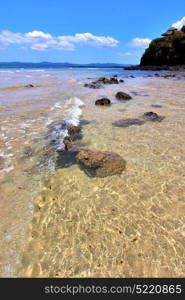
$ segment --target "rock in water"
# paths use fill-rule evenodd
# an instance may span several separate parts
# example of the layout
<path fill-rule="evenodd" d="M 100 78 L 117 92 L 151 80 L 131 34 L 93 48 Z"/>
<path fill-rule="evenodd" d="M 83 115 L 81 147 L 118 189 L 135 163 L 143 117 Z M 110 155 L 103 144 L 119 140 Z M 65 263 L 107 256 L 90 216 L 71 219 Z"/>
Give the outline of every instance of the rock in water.
<path fill-rule="evenodd" d="M 166 117 L 162 116 L 158 116 L 158 114 L 153 112 L 146 112 L 145 114 L 144 112 L 143 118 L 148 121 L 156 122 L 160 122 Z"/>
<path fill-rule="evenodd" d="M 68 133 L 69 135 L 72 139 L 77 137 L 79 134 L 81 130 L 78 126 L 77 126 L 72 125 L 68 127 Z"/>
<path fill-rule="evenodd" d="M 81 150 L 77 155 L 76 157 L 77 161 L 82 169 L 83 169 L 88 176 L 93 177 L 97 176 L 98 177 L 104 177 L 112 175 L 121 174 L 123 170 L 124 170 L 126 166 L 126 162 L 125 161 L 122 157 L 115 153 L 111 152 L 105 152 L 86 150 Z"/>
<path fill-rule="evenodd" d="M 112 77 L 109 79 L 105 77 L 100 77 L 98 80 L 98 82 L 102 82 L 104 84 L 118 84 L 119 82 L 117 78 L 113 77 Z"/>
<path fill-rule="evenodd" d="M 101 83 L 97 82 L 92 82 L 90 83 L 86 83 L 85 82 L 84 87 L 86 87 L 94 89 L 98 89 L 102 88 L 102 87 Z"/>
<path fill-rule="evenodd" d="M 115 94 L 116 99 L 121 100 L 129 100 L 133 98 L 128 94 L 123 92 L 117 92 L 116 96 Z"/>
<path fill-rule="evenodd" d="M 127 118 L 129 119 L 122 119 L 112 123 L 114 126 L 119 127 L 127 127 L 135 125 L 141 125 L 145 123 L 143 120 L 137 119 Z"/>
<path fill-rule="evenodd" d="M 66 140 L 65 138 L 63 142 L 65 146 L 65 151 L 73 152 L 77 152 L 75 153 L 79 152 L 79 147 L 76 145 L 72 143 L 66 138 Z"/>
<path fill-rule="evenodd" d="M 96 99 L 95 105 L 108 106 L 112 103 L 111 102 L 108 98 L 102 98 L 97 100 Z"/>

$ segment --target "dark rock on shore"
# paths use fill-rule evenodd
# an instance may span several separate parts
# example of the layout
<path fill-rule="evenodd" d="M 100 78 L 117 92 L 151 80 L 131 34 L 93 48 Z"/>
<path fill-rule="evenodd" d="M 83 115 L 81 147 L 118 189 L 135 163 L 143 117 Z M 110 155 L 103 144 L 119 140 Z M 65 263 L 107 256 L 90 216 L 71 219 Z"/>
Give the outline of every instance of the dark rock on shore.
<path fill-rule="evenodd" d="M 96 99 L 95 105 L 108 106 L 110 106 L 111 102 L 108 98 L 102 98 L 97 100 Z"/>
<path fill-rule="evenodd" d="M 135 125 L 141 125 L 145 123 L 144 121 L 136 118 L 134 119 L 135 118 L 131 119 L 133 118 L 129 118 L 125 119 L 122 119 L 112 123 L 112 125 L 113 125 L 117 127 L 127 127 Z"/>
<path fill-rule="evenodd" d="M 77 155 L 76 157 L 77 161 L 82 169 L 84 170 L 87 175 L 93 177 L 95 176 L 100 177 L 104 177 L 112 175 L 121 174 L 123 170 L 124 170 L 126 166 L 126 162 L 125 161 L 122 157 L 115 153 L 111 152 L 105 152 L 86 150 L 81 150 Z"/>
<path fill-rule="evenodd" d="M 24 87 L 29 88 L 36 87 L 32 84 L 27 84 L 29 85 L 25 85 Z"/>
<path fill-rule="evenodd" d="M 175 78 L 176 76 L 176 74 L 160 74 L 156 73 L 152 75 L 152 74 L 145 75 L 145 77 L 153 77 L 164 78 L 168 79 L 169 78 Z"/>
<path fill-rule="evenodd" d="M 85 83 L 84 86 L 85 87 L 96 89 L 102 88 L 104 86 L 102 85 L 109 84 L 119 84 L 119 82 L 125 82 L 121 79 L 122 80 L 118 80 L 115 76 L 115 74 L 113 78 L 112 76 L 110 79 L 105 77 L 101 77 L 97 80 L 89 83 Z"/>
<path fill-rule="evenodd" d="M 129 100 L 133 98 L 128 94 L 120 91 L 121 92 L 117 92 L 116 96 L 115 94 L 116 99 L 121 100 Z"/>
<path fill-rule="evenodd" d="M 156 113 L 152 112 L 146 112 L 145 114 L 144 112 L 143 118 L 148 121 L 156 122 L 160 122 L 165 118 L 164 116 L 160 116 Z"/>
<path fill-rule="evenodd" d="M 113 77 L 112 77 L 109 79 L 105 77 L 100 77 L 98 80 L 98 82 L 102 82 L 104 84 L 118 84 L 119 82 L 117 78 Z"/>
<path fill-rule="evenodd" d="M 125 70 L 132 70 L 130 71 L 134 70 L 149 71 L 172 71 L 185 72 L 185 64 L 181 64 L 183 65 L 176 65 L 172 66 L 164 65 L 159 66 L 151 65 L 144 66 L 138 65 L 126 67 L 122 68 Z"/>

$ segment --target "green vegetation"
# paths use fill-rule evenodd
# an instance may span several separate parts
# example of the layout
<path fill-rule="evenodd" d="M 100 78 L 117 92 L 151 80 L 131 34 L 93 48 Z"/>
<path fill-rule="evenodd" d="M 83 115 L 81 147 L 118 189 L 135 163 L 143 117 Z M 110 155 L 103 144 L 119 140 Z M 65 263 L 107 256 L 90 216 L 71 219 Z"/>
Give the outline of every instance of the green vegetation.
<path fill-rule="evenodd" d="M 141 59 L 141 61 L 140 65 L 143 66 L 159 66 L 166 65 L 170 66 L 177 65 L 181 65 L 185 64 L 185 26 L 183 26 L 181 30 L 175 32 L 169 36 L 155 39 L 150 43 L 149 48 L 146 49 Z"/>
<path fill-rule="evenodd" d="M 181 29 L 182 32 L 185 33 L 185 27 L 184 25 Z"/>

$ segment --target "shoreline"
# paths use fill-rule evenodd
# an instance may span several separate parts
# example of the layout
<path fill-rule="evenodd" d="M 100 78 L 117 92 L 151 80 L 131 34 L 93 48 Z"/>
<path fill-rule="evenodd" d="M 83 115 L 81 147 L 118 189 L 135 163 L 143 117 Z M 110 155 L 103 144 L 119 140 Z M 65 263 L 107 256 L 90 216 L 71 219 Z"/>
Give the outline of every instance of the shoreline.
<path fill-rule="evenodd" d="M 168 66 L 165 65 L 161 66 L 144 66 L 137 65 L 133 66 L 130 66 L 122 68 L 125 70 L 129 70 L 134 71 L 132 70 L 148 71 L 172 71 L 185 72 L 185 65 Z"/>

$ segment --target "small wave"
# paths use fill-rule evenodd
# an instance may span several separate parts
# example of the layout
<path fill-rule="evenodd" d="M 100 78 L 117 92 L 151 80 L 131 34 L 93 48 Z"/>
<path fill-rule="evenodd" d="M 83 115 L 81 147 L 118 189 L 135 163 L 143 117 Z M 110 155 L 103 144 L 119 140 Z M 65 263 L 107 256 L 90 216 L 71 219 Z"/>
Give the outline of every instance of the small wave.
<path fill-rule="evenodd" d="M 80 121 L 80 117 L 82 113 L 81 107 L 85 105 L 84 104 L 79 98 L 75 97 L 70 97 L 62 107 L 62 104 L 58 102 L 53 106 L 51 110 L 54 110 L 55 108 L 59 109 L 63 108 L 65 117 L 60 121 L 56 120 L 54 121 L 50 119 L 49 118 L 46 124 L 49 130 L 47 135 L 47 139 L 48 139 L 50 144 L 54 145 L 55 149 L 59 151 L 59 150 L 63 150 L 65 146 L 63 142 L 66 136 L 67 138 L 68 134 L 68 127 L 72 125 L 74 126 L 78 126 Z"/>
<path fill-rule="evenodd" d="M 2 169 L 2 171 L 7 172 L 9 172 L 13 170 L 14 168 L 14 166 L 12 166 Z"/>
<path fill-rule="evenodd" d="M 4 70 L 0 71 L 0 73 L 16 73 L 13 71 L 7 70 Z"/>
<path fill-rule="evenodd" d="M 62 108 L 60 103 L 58 102 L 56 103 L 55 104 L 50 110 L 52 111 L 57 108 L 57 109 L 61 109 Z"/>
<path fill-rule="evenodd" d="M 31 70 L 28 71 L 32 72 L 45 72 L 45 70 L 43 69 L 35 69 Z"/>

